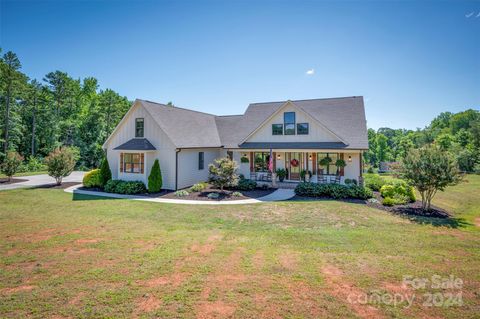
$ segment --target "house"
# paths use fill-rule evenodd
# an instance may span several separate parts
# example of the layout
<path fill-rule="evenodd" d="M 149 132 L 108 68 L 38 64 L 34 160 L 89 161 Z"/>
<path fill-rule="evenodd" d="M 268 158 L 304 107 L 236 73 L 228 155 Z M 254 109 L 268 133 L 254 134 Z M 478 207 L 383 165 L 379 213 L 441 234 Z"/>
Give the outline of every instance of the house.
<path fill-rule="evenodd" d="M 176 190 L 187 187 L 199 182 L 208 180 L 208 164 L 217 158 L 227 156 L 238 162 L 239 172 L 247 178 L 262 180 L 269 178 L 268 165 L 271 153 L 274 169 L 283 168 L 287 171 L 286 181 L 299 181 L 301 170 L 311 171 L 313 182 L 342 182 L 346 179 L 360 179 L 362 174 L 362 152 L 368 149 L 368 142 L 363 97 L 347 97 L 260 103 L 250 104 L 243 115 L 219 116 L 167 105 L 137 99 L 124 117 L 102 146 L 106 151 L 113 178 L 124 180 L 139 180 L 147 184 L 149 174 L 155 159 L 159 159 L 163 180 L 163 188 Z M 347 165 L 343 169 L 335 165 L 337 159 L 343 159 Z M 324 157 L 328 157 L 333 160 L 327 165 Z"/>

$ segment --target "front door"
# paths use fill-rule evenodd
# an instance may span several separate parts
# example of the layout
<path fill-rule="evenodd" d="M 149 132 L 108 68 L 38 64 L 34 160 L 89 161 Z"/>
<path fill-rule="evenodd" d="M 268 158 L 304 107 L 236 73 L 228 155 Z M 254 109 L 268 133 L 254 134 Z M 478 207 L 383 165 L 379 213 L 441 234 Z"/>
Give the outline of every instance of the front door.
<path fill-rule="evenodd" d="M 285 160 L 286 161 L 285 166 L 288 170 L 288 174 L 287 179 L 292 180 L 300 180 L 300 173 L 303 168 L 303 153 L 297 152 L 288 152 L 290 153 L 286 153 Z"/>

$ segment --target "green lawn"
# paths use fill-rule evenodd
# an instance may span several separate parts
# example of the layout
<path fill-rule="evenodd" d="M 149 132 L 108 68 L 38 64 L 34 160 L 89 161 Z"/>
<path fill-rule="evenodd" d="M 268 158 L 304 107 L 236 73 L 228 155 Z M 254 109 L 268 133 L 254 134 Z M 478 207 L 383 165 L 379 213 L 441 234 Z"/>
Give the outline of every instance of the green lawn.
<path fill-rule="evenodd" d="M 69 194 L 60 190 L 42 189 L 0 191 L 0 317 L 27 318 L 108 318 L 127 317 L 150 318 L 317 318 L 478 318 L 480 279 L 480 176 L 469 176 L 467 182 L 438 194 L 434 204 L 455 212 L 455 218 L 450 221 L 430 219 L 409 219 L 361 205 L 334 201 L 268 203 L 257 205 L 207 206 L 173 205 L 101 198 Z M 423 289 L 402 288 L 403 275 L 429 279 L 434 275 L 445 277 L 452 275 L 463 280 L 463 288 L 442 290 L 427 285 Z M 427 306 L 429 293 L 436 293 L 436 300 L 462 292 L 463 306 Z M 411 306 L 405 301 L 394 306 L 387 297 L 394 294 L 415 298 Z M 364 296 L 384 297 L 384 302 L 365 304 L 350 301 L 362 301 Z"/>
<path fill-rule="evenodd" d="M 31 172 L 27 172 L 17 173 L 13 176 L 15 177 L 30 176 L 36 175 L 47 174 L 49 173 L 46 171 L 35 171 Z M 0 173 L 0 178 L 5 178 L 8 177 L 4 174 Z"/>

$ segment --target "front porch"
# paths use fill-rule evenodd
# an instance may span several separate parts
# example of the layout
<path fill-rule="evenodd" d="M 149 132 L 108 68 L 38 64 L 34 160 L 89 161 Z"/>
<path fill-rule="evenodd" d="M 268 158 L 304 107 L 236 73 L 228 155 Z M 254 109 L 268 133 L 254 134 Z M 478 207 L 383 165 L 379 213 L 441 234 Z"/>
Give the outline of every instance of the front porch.
<path fill-rule="evenodd" d="M 245 178 L 257 181 L 260 184 L 266 183 L 272 185 L 272 171 L 282 170 L 286 176 L 281 183 L 277 173 L 276 182 L 278 187 L 287 188 L 293 188 L 300 182 L 304 180 L 316 183 L 331 183 L 344 184 L 346 179 L 355 180 L 360 183 L 362 179 L 361 160 L 361 151 L 327 150 L 275 150 L 271 152 L 268 150 L 250 150 L 246 151 L 237 151 L 232 154 L 234 159 L 240 163 L 240 172 Z M 269 167 L 270 163 L 270 156 L 273 156 L 271 164 L 274 167 Z M 339 165 L 343 162 L 345 166 Z"/>

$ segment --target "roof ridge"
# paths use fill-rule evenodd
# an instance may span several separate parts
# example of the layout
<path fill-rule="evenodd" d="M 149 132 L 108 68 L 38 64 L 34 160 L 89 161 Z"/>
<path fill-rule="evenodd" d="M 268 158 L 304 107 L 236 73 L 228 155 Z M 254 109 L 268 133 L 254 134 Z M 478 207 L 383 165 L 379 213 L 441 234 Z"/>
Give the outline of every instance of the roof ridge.
<path fill-rule="evenodd" d="M 169 108 L 175 108 L 188 111 L 204 114 L 204 115 L 217 116 L 217 115 L 210 113 L 208 113 L 196 110 L 186 108 L 182 107 L 180 107 L 173 105 L 171 106 L 157 102 L 152 101 L 148 100 L 140 100 L 146 102 L 155 104 Z"/>
<path fill-rule="evenodd" d="M 294 100 L 287 100 L 277 101 L 263 102 L 259 102 L 251 103 L 248 105 L 263 104 L 282 103 L 286 103 L 288 101 L 294 102 L 309 101 L 325 100 L 340 99 L 359 98 L 363 98 L 363 96 L 359 95 L 361 96 L 349 96 L 339 97 L 321 98 L 306 99 Z"/>
<path fill-rule="evenodd" d="M 244 114 L 235 114 L 233 115 L 216 115 L 216 117 L 231 117 L 240 116 L 244 116 Z"/>

